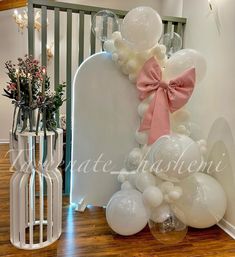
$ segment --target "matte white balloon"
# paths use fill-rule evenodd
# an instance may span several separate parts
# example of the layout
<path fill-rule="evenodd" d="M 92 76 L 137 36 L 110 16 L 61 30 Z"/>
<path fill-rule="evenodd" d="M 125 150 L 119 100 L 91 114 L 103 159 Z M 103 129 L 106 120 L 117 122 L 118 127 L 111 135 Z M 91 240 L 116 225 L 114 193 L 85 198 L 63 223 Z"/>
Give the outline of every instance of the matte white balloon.
<path fill-rule="evenodd" d="M 152 169 L 156 175 L 165 180 L 174 182 L 178 182 L 183 179 L 190 175 L 199 170 L 202 160 L 200 149 L 197 143 L 190 138 L 184 135 L 176 134 L 168 135 L 160 137 L 152 146 L 148 158 Z"/>
<path fill-rule="evenodd" d="M 170 206 L 166 203 L 162 203 L 161 205 L 157 207 L 152 209 L 151 212 L 151 214 L 150 219 L 157 223 L 161 223 L 168 219 L 171 215 L 171 213 Z"/>
<path fill-rule="evenodd" d="M 149 107 L 149 104 L 145 102 L 141 102 L 138 106 L 138 113 L 140 117 L 143 117 Z"/>
<path fill-rule="evenodd" d="M 116 31 L 114 32 L 113 32 L 111 37 L 112 37 L 113 40 L 119 39 L 123 39 L 122 38 L 120 31 Z"/>
<path fill-rule="evenodd" d="M 179 75 L 186 70 L 190 68 L 195 67 L 196 73 L 196 81 L 199 82 L 203 79 L 206 73 L 206 67 L 207 67 L 205 59 L 202 55 L 202 54 L 197 51 L 193 49 L 182 49 L 171 56 L 168 60 L 166 64 L 165 71 L 165 76 L 169 79 L 175 78 L 175 77 Z"/>
<path fill-rule="evenodd" d="M 142 230 L 146 226 L 148 219 L 148 214 L 142 200 L 142 194 L 136 190 L 122 190 L 115 193 L 110 200 L 107 206 L 106 211 L 106 218 L 108 223 L 112 230 L 121 235 L 127 236 L 135 234 Z"/>
<path fill-rule="evenodd" d="M 113 53 L 116 49 L 114 45 L 114 44 L 113 40 L 106 40 L 104 43 L 104 50 L 107 52 Z"/>
<path fill-rule="evenodd" d="M 130 182 L 128 181 L 124 181 L 121 186 L 121 190 L 127 190 L 134 189 L 134 188 Z"/>
<path fill-rule="evenodd" d="M 122 36 L 128 43 L 131 47 L 141 51 L 143 50 L 152 48 L 158 41 L 162 33 L 162 22 L 161 18 L 157 12 L 153 8 L 141 6 L 133 9 L 127 13 L 123 20 L 121 28 L 121 32 Z"/>
<path fill-rule="evenodd" d="M 157 207 L 162 203 L 163 199 L 163 195 L 161 191 L 158 187 L 154 186 L 150 186 L 146 188 L 143 193 L 143 197 L 144 203 L 153 208 Z"/>
<path fill-rule="evenodd" d="M 115 62 L 119 61 L 118 60 L 118 55 L 115 51 L 112 55 L 112 60 Z"/>
<path fill-rule="evenodd" d="M 175 186 L 168 194 L 168 196 L 171 201 L 175 201 L 177 200 L 182 196 L 183 192 L 182 188 L 178 186 Z"/>
<path fill-rule="evenodd" d="M 137 77 L 136 73 L 130 73 L 129 75 L 129 79 L 132 83 L 136 83 Z"/>
<path fill-rule="evenodd" d="M 179 186 L 183 189 L 183 194 L 180 199 L 173 203 L 171 206 L 176 216 L 186 224 L 192 227 L 199 228 L 206 228 L 214 225 L 220 221 L 223 217 L 225 213 L 227 204 L 226 196 L 224 191 L 220 184 L 212 177 L 206 174 L 201 173 L 197 173 L 192 176 L 186 179 L 179 183 Z M 184 215 L 184 218 L 181 216 Z"/>
<path fill-rule="evenodd" d="M 155 186 L 156 184 L 155 176 L 149 172 L 141 172 L 143 173 L 138 173 L 136 177 L 135 183 L 136 187 L 139 191 L 144 192 L 144 190 L 150 186 Z"/>
<path fill-rule="evenodd" d="M 147 144 L 148 140 L 148 133 L 146 132 L 140 132 L 137 130 L 135 134 L 135 138 L 138 143 L 142 145 L 143 145 Z"/>
<path fill-rule="evenodd" d="M 143 156 L 142 152 L 140 148 L 134 148 L 129 154 L 127 157 L 126 161 L 125 162 L 126 169 L 132 171 L 132 170 L 136 170 L 140 164 L 142 160 Z"/>
<path fill-rule="evenodd" d="M 174 189 L 174 184 L 172 182 L 166 181 L 162 183 L 159 185 L 159 187 L 164 194 L 167 194 L 168 193 Z"/>

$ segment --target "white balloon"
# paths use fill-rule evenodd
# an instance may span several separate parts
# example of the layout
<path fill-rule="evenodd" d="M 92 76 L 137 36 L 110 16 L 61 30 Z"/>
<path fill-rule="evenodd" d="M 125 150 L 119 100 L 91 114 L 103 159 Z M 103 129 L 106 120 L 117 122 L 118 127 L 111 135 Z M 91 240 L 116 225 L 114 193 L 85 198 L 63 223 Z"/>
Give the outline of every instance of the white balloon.
<path fill-rule="evenodd" d="M 131 185 L 135 188 L 136 188 L 136 182 L 135 184 L 136 180 L 136 179 L 138 175 L 136 172 L 137 171 L 131 171 L 127 178 L 127 181 L 129 181 Z"/>
<path fill-rule="evenodd" d="M 149 106 L 149 104 L 145 102 L 141 102 L 138 106 L 138 113 L 140 117 L 143 117 Z"/>
<path fill-rule="evenodd" d="M 179 123 L 186 122 L 190 119 L 190 115 L 191 116 L 189 111 L 185 109 L 181 109 L 177 111 L 172 114 L 172 117 L 174 121 L 175 122 Z"/>
<path fill-rule="evenodd" d="M 121 235 L 127 236 L 135 234 L 142 230 L 146 226 L 148 219 L 148 215 L 142 199 L 142 194 L 136 190 L 122 190 L 115 193 L 110 200 L 107 206 L 106 211 L 106 218 L 108 223 L 112 230 Z"/>
<path fill-rule="evenodd" d="M 104 43 L 104 50 L 107 52 L 113 53 L 116 49 L 114 45 L 114 44 L 113 40 L 106 40 Z"/>
<path fill-rule="evenodd" d="M 124 174 L 120 173 L 118 176 L 118 182 L 122 183 L 126 180 L 126 176 Z"/>
<path fill-rule="evenodd" d="M 139 144 L 143 145 L 147 144 L 148 140 L 148 133 L 144 131 L 145 132 L 140 132 L 137 130 L 135 134 L 135 139 Z"/>
<path fill-rule="evenodd" d="M 138 50 L 143 50 L 152 48 L 158 41 L 162 33 L 162 22 L 161 18 L 157 12 L 153 8 L 149 7 L 145 7 L 141 6 L 143 7 L 138 7 L 133 9 L 127 13 L 123 20 L 121 28 L 121 32 L 122 36 L 128 43 L 132 47 Z"/>
<path fill-rule="evenodd" d="M 162 193 L 166 194 L 173 190 L 174 188 L 174 184 L 172 182 L 166 181 L 162 183 L 159 185 L 160 190 L 161 188 Z"/>
<path fill-rule="evenodd" d="M 111 37 L 112 37 L 113 40 L 120 39 L 122 39 L 121 33 L 118 31 L 114 31 L 116 32 L 113 32 Z"/>
<path fill-rule="evenodd" d="M 206 63 L 205 59 L 202 55 L 202 54 L 197 51 L 193 49 L 182 49 L 171 56 L 168 60 L 165 67 L 165 76 L 169 79 L 170 79 L 174 78 L 179 75 L 187 69 L 194 67 L 195 67 L 196 73 L 196 81 L 199 82 L 204 78 L 206 71 Z"/>
<path fill-rule="evenodd" d="M 149 172 L 141 172 L 143 173 L 138 173 L 136 176 L 135 184 L 137 189 L 142 192 L 144 192 L 144 190 L 150 186 L 155 186 L 156 184 L 156 180 L 154 175 Z"/>
<path fill-rule="evenodd" d="M 178 182 L 183 179 L 195 172 L 199 171 L 200 167 L 202 163 L 202 158 L 201 154 L 200 149 L 197 143 L 190 138 L 184 135 L 176 134 L 168 135 L 160 137 L 152 146 L 148 157 L 151 166 L 151 170 L 156 175 L 165 180 L 173 182 Z"/>
<path fill-rule="evenodd" d="M 171 201 L 175 201 L 177 200 L 182 196 L 183 192 L 182 188 L 178 186 L 175 186 L 173 190 L 171 190 L 168 194 L 168 196 Z"/>
<path fill-rule="evenodd" d="M 121 190 L 127 190 L 134 189 L 134 188 L 130 182 L 128 181 L 124 181 L 121 186 Z"/>
<path fill-rule="evenodd" d="M 126 169 L 132 171 L 132 170 L 136 170 L 140 164 L 142 160 L 143 156 L 142 152 L 140 148 L 134 148 L 129 154 L 125 162 Z"/>
<path fill-rule="evenodd" d="M 128 72 L 131 73 L 135 72 L 138 67 L 138 64 L 136 60 L 132 59 L 128 60 L 128 61 L 126 65 Z"/>
<path fill-rule="evenodd" d="M 171 215 L 171 213 L 170 206 L 166 203 L 162 203 L 161 205 L 157 207 L 152 209 L 151 212 L 151 214 L 150 219 L 155 222 L 157 223 L 161 223 L 168 219 Z"/>
<path fill-rule="evenodd" d="M 136 73 L 130 73 L 129 75 L 129 79 L 132 83 L 136 83 L 137 77 Z"/>
<path fill-rule="evenodd" d="M 201 173 L 197 173 L 192 176 L 186 179 L 179 183 L 179 186 L 183 189 L 183 194 L 180 199 L 175 202 L 171 205 L 173 211 L 178 218 L 186 224 L 192 227 L 199 228 L 206 228 L 214 225 L 220 221 L 223 217 L 225 213 L 227 204 L 226 203 L 226 196 L 223 189 L 219 183 L 212 177 L 206 174 Z M 184 215 L 184 218 L 181 216 Z"/>
<path fill-rule="evenodd" d="M 117 52 L 113 52 L 112 56 L 112 60 L 115 62 L 119 61 L 118 60 L 118 56 Z"/>
<path fill-rule="evenodd" d="M 126 45 L 123 39 L 121 38 L 117 38 L 114 40 L 114 44 L 115 48 L 119 50 L 120 49 L 125 48 L 125 44 Z"/>
<path fill-rule="evenodd" d="M 158 187 L 154 186 L 150 186 L 146 188 L 143 193 L 143 197 L 144 203 L 153 208 L 157 207 L 162 203 L 163 199 L 163 195 L 161 191 Z"/>

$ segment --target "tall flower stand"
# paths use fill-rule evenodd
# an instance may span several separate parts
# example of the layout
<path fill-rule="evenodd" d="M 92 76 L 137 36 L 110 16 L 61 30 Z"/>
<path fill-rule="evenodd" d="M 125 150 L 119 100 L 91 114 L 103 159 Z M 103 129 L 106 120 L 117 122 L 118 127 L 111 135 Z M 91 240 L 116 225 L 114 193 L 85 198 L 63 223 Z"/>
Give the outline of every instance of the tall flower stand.
<path fill-rule="evenodd" d="M 10 159 L 15 171 L 11 178 L 10 185 L 10 239 L 12 244 L 16 247 L 22 249 L 31 250 L 45 247 L 56 241 L 61 236 L 62 206 L 62 177 L 60 172 L 57 167 L 61 163 L 63 155 L 63 133 L 61 129 L 57 129 L 58 137 L 55 145 L 55 133 L 47 131 L 47 138 L 46 142 L 42 131 L 37 136 L 35 132 L 27 132 L 17 133 L 17 141 L 10 132 Z M 45 159 L 45 152 L 47 152 Z"/>

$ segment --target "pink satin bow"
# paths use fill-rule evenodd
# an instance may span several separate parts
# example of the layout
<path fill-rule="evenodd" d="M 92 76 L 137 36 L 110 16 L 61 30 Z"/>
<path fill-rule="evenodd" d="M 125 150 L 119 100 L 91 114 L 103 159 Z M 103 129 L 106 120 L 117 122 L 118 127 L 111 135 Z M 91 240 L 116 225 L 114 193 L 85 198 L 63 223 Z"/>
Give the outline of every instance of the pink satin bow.
<path fill-rule="evenodd" d="M 139 131 L 149 130 L 148 144 L 152 144 L 160 137 L 167 134 L 170 134 L 170 128 L 169 111 L 173 112 L 177 110 L 187 103 L 193 91 L 195 82 L 195 68 L 190 68 L 174 79 L 173 79 L 168 83 L 162 80 L 162 73 L 161 68 L 157 62 L 154 57 L 153 57 L 146 61 L 137 79 L 137 87 L 139 91 L 139 96 L 140 100 L 144 100 L 146 98 L 150 95 L 154 93 L 154 96 L 150 103 L 149 107 L 146 112 L 141 123 Z"/>

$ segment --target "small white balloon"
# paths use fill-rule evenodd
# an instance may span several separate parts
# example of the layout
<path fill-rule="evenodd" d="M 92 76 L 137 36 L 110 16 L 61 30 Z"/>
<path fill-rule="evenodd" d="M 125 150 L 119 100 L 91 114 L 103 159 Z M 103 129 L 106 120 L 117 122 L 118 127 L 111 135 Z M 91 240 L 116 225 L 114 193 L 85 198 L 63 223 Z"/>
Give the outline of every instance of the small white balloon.
<path fill-rule="evenodd" d="M 114 40 L 114 44 L 115 48 L 119 50 L 125 47 L 125 43 L 123 39 L 121 38 L 117 38 Z"/>
<path fill-rule="evenodd" d="M 113 32 L 111 37 L 112 37 L 113 40 L 120 39 L 122 39 L 121 32 L 117 31 L 116 31 L 114 32 Z"/>
<path fill-rule="evenodd" d="M 135 182 L 136 187 L 139 191 L 144 192 L 144 190 L 150 186 L 155 186 L 156 184 L 156 180 L 154 175 L 149 172 L 143 172 L 138 174 L 137 174 Z"/>
<path fill-rule="evenodd" d="M 135 139 L 139 144 L 143 145 L 147 144 L 148 140 L 148 133 L 144 131 L 145 132 L 140 132 L 137 130 L 135 134 Z"/>
<path fill-rule="evenodd" d="M 125 162 L 126 169 L 132 171 L 132 170 L 136 170 L 140 164 L 142 160 L 143 156 L 142 152 L 140 148 L 134 148 L 129 154 L 127 157 L 126 161 Z"/>
<path fill-rule="evenodd" d="M 182 188 L 178 186 L 175 186 L 173 190 L 171 190 L 168 194 L 168 196 L 171 201 L 175 201 L 177 200 L 182 196 L 183 192 Z"/>
<path fill-rule="evenodd" d="M 143 193 L 143 197 L 144 203 L 153 208 L 157 207 L 162 203 L 163 199 L 163 195 L 161 191 L 158 187 L 154 186 L 150 186 L 146 188 Z"/>
<path fill-rule="evenodd" d="M 130 73 L 129 75 L 129 79 L 132 83 L 136 83 L 137 77 L 138 76 L 134 73 Z"/>
<path fill-rule="evenodd" d="M 118 182 L 122 183 L 126 180 L 126 176 L 124 174 L 120 173 L 118 176 Z"/>
<path fill-rule="evenodd" d="M 134 188 L 130 182 L 128 181 L 124 181 L 121 186 L 121 190 L 127 190 L 134 189 Z"/>
<path fill-rule="evenodd" d="M 138 106 L 138 113 L 140 117 L 143 117 L 149 107 L 149 104 L 145 102 L 141 102 Z"/>
<path fill-rule="evenodd" d="M 138 67 L 138 63 L 133 59 L 129 59 L 131 60 L 128 60 L 127 64 L 126 64 L 128 72 L 131 73 L 135 72 Z"/>
<path fill-rule="evenodd" d="M 161 205 L 153 209 L 152 208 L 150 219 L 155 222 L 157 223 L 161 223 L 168 219 L 171 215 L 171 213 L 170 206 L 166 203 L 162 203 Z"/>
<path fill-rule="evenodd" d="M 114 44 L 113 40 L 106 40 L 104 43 L 104 49 L 106 52 L 113 53 L 116 49 L 114 45 Z"/>
<path fill-rule="evenodd" d="M 190 119 L 190 115 L 191 116 L 189 111 L 185 109 L 181 109 L 177 111 L 172 114 L 172 115 L 174 122 L 181 123 L 186 122 Z"/>
<path fill-rule="evenodd" d="M 168 193 L 174 189 L 174 184 L 172 182 L 166 181 L 162 183 L 159 185 L 159 187 L 164 194 L 167 194 Z"/>
<path fill-rule="evenodd" d="M 118 56 L 117 52 L 113 52 L 112 55 L 112 60 L 115 62 L 119 61 L 118 60 Z"/>
<path fill-rule="evenodd" d="M 160 16 L 153 8 L 141 6 L 142 7 L 137 7 L 128 12 L 126 16 L 124 17 L 123 22 L 121 28 L 121 32 L 122 36 L 128 43 L 131 47 L 136 49 L 139 51 L 152 48 L 158 41 L 162 33 L 162 21 Z"/>
<path fill-rule="evenodd" d="M 108 223 L 112 230 L 121 235 L 126 236 L 132 235 L 137 233 L 143 229 L 146 225 L 149 217 L 143 202 L 142 198 L 142 194 L 136 190 L 122 190 L 115 193 L 110 200 L 107 206 L 106 211 L 106 218 Z"/>

